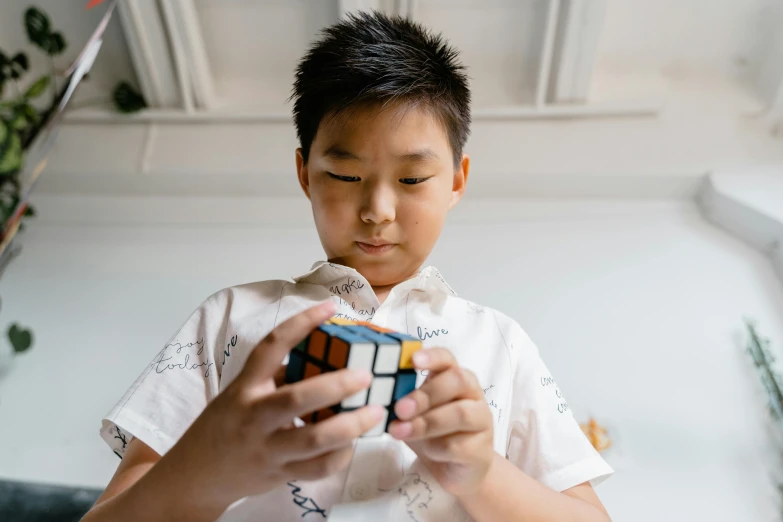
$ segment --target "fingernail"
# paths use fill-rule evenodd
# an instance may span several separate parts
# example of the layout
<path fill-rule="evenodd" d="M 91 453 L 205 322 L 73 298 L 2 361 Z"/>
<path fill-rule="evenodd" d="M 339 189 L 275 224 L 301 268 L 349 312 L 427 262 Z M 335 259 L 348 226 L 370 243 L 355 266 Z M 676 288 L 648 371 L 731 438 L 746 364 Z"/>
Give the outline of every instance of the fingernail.
<path fill-rule="evenodd" d="M 373 376 L 368 370 L 362 369 L 349 369 L 349 374 L 350 378 L 356 382 L 361 384 L 368 385 L 371 381 Z"/>
<path fill-rule="evenodd" d="M 416 406 L 416 402 L 412 399 L 408 398 L 405 398 L 398 400 L 395 406 L 395 412 L 397 415 L 397 417 L 403 419 L 412 417 L 415 413 Z"/>
<path fill-rule="evenodd" d="M 396 422 L 389 426 L 389 431 L 392 436 L 400 439 L 408 437 L 412 434 L 412 423 L 408 422 Z"/>
<path fill-rule="evenodd" d="M 421 351 L 417 351 L 412 356 L 414 364 L 417 366 L 422 366 L 426 365 L 429 361 L 430 357 L 427 353 Z"/>
<path fill-rule="evenodd" d="M 386 412 L 384 407 L 379 405 L 371 405 L 367 408 L 369 408 L 371 416 L 375 422 L 379 422 L 386 416 Z"/>
<path fill-rule="evenodd" d="M 319 310 L 325 314 L 329 314 L 333 313 L 335 309 L 335 305 L 333 301 L 332 300 L 328 300 L 324 302 L 319 306 Z"/>

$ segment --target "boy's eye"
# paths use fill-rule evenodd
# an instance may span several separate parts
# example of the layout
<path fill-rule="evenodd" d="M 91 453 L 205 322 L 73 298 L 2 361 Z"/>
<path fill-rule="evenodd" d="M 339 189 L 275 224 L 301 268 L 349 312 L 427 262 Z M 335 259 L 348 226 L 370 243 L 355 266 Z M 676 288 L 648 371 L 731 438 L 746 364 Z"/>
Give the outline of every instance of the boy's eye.
<path fill-rule="evenodd" d="M 404 184 L 411 185 L 413 185 L 421 183 L 429 179 L 429 178 L 420 177 L 418 178 L 401 178 L 399 181 Z"/>
<path fill-rule="evenodd" d="M 327 172 L 328 176 L 329 176 L 334 179 L 341 181 L 348 182 L 356 182 L 361 181 L 361 178 L 353 176 L 342 176 Z"/>

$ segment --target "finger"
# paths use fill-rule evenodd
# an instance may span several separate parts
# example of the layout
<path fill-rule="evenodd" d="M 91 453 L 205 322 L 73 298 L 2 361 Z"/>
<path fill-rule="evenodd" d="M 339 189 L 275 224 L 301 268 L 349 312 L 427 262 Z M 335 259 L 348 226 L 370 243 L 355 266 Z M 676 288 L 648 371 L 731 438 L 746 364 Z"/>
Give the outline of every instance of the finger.
<path fill-rule="evenodd" d="M 282 364 L 275 373 L 273 377 L 275 385 L 275 388 L 281 388 L 285 383 L 285 377 L 287 366 Z"/>
<path fill-rule="evenodd" d="M 350 445 L 335 451 L 321 455 L 313 459 L 291 462 L 287 464 L 283 467 L 283 472 L 294 479 L 307 480 L 315 480 L 332 475 L 346 468 L 350 463 L 353 453 L 353 446 Z"/>
<path fill-rule="evenodd" d="M 433 377 L 437 374 L 447 370 L 452 367 L 457 365 L 457 361 L 449 350 L 442 348 L 431 348 L 424 350 L 420 350 L 412 354 L 414 365 L 418 370 L 429 370 L 428 378 Z"/>
<path fill-rule="evenodd" d="M 345 399 L 356 393 L 369 387 L 373 375 L 366 370 L 350 369 L 344 369 L 309 378 L 299 382 L 281 387 L 275 393 L 262 397 L 254 406 L 258 413 L 262 429 L 265 433 L 270 433 L 291 422 L 297 417 L 340 403 Z"/>
<path fill-rule="evenodd" d="M 318 456 L 338 450 L 352 444 L 354 440 L 374 427 L 385 418 L 385 409 L 381 406 L 375 405 L 348 412 L 344 412 L 315 424 L 291 430 L 278 431 L 274 433 L 267 439 L 270 452 L 283 462 L 290 461 L 300 461 L 314 458 Z"/>
<path fill-rule="evenodd" d="M 409 420 L 432 409 L 457 399 L 470 399 L 477 400 L 482 398 L 483 393 L 474 374 L 468 370 L 458 366 L 454 366 L 447 371 L 441 373 L 426 382 L 418 389 L 398 401 L 395 406 L 395 413 L 400 420 Z"/>
<path fill-rule="evenodd" d="M 488 436 L 485 432 L 472 433 L 463 433 L 453 434 L 437 438 L 429 439 L 421 442 L 422 451 L 427 458 L 434 461 L 439 462 L 462 463 L 469 462 L 475 453 L 474 449 L 485 443 L 484 439 Z"/>
<path fill-rule="evenodd" d="M 305 310 L 293 316 L 272 330 L 250 353 L 242 372 L 243 377 L 259 381 L 270 379 L 280 367 L 286 355 L 294 347 L 311 333 L 318 326 L 333 315 L 335 308 L 333 301 L 329 300 Z"/>
<path fill-rule="evenodd" d="M 408 441 L 413 441 L 431 438 L 436 438 L 451 434 L 462 432 L 476 432 L 485 430 L 492 427 L 492 416 L 485 402 L 477 400 L 459 400 L 439 407 L 419 416 L 415 417 L 409 421 L 395 421 L 389 425 L 389 434 L 398 439 Z"/>

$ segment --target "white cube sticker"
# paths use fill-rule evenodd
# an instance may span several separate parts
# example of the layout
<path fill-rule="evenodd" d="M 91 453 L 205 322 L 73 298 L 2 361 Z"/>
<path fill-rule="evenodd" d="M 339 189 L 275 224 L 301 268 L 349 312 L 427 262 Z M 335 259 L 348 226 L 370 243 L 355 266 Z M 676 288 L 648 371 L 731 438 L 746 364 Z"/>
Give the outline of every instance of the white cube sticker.
<path fill-rule="evenodd" d="M 400 350 L 401 350 L 400 345 L 387 344 L 389 345 L 380 345 L 377 350 L 377 354 L 374 366 L 374 374 L 396 374 L 399 368 Z"/>
<path fill-rule="evenodd" d="M 391 402 L 395 381 L 394 377 L 375 377 L 372 382 L 369 395 L 368 405 L 375 405 L 373 404 L 388 406 Z"/>

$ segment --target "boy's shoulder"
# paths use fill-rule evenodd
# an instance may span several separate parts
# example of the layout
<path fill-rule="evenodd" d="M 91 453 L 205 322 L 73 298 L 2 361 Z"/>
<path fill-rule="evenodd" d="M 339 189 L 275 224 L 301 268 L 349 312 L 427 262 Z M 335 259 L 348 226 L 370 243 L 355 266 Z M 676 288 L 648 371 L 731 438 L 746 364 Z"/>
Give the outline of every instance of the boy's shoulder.
<path fill-rule="evenodd" d="M 205 300 L 202 306 L 211 313 L 236 320 L 244 316 L 251 316 L 266 312 L 271 308 L 277 310 L 284 301 L 288 303 L 285 307 L 287 315 L 291 315 L 296 311 L 314 305 L 328 297 L 328 290 L 320 286 L 300 283 L 295 281 L 279 279 L 272 279 L 241 284 L 224 288 L 214 293 Z"/>
<path fill-rule="evenodd" d="M 455 295 L 450 298 L 463 303 L 469 314 L 478 317 L 485 316 L 496 322 L 501 330 L 522 329 L 518 322 L 503 312 L 495 308 L 480 304 L 474 301 Z"/>
<path fill-rule="evenodd" d="M 238 304 L 245 305 L 251 303 L 274 303 L 278 301 L 284 286 L 291 283 L 290 281 L 280 280 L 265 280 L 241 284 L 227 287 L 215 292 L 205 300 L 205 304 L 222 307 L 232 307 Z"/>
<path fill-rule="evenodd" d="M 538 350 L 519 322 L 507 314 L 495 308 L 478 303 L 455 295 L 449 298 L 463 303 L 466 309 L 466 328 L 477 328 L 479 324 L 483 324 L 483 330 L 489 326 L 495 328 L 502 338 L 504 343 L 510 352 L 526 351 L 531 349 Z"/>
<path fill-rule="evenodd" d="M 200 309 L 209 315 L 235 319 L 239 316 L 252 315 L 270 307 L 277 308 L 284 288 L 292 282 L 283 280 L 263 280 L 226 287 L 213 293 L 201 304 Z"/>

